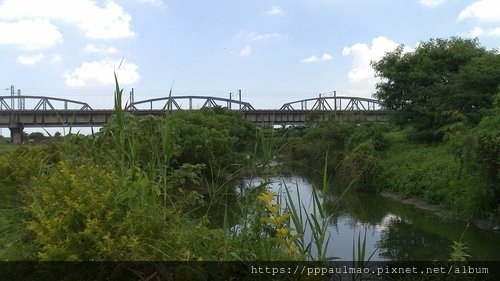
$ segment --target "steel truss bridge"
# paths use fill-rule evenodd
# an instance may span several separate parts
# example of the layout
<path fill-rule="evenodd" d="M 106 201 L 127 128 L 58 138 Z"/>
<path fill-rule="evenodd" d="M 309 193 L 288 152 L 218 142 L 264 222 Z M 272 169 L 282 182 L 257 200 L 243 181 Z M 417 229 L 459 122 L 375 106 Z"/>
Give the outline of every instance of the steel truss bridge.
<path fill-rule="evenodd" d="M 259 124 L 282 125 L 301 125 L 313 122 L 321 122 L 333 119 L 340 122 L 344 122 L 348 120 L 354 120 L 360 122 L 383 122 L 387 121 L 389 111 L 385 109 L 377 100 L 357 97 L 348 97 L 342 96 L 326 97 L 320 96 L 316 98 L 312 98 L 286 103 L 279 109 L 255 109 L 250 103 L 239 100 L 206 96 L 174 96 L 150 99 L 130 103 L 124 107 L 126 111 L 136 115 L 153 115 L 162 116 L 170 111 L 220 107 L 241 112 L 245 119 Z M 12 95 L 10 96 L 0 96 L 0 127 L 6 127 L 10 129 L 12 143 L 22 143 L 22 130 L 26 127 L 62 127 L 66 126 L 81 127 L 93 127 L 106 125 L 115 110 L 111 109 L 95 109 L 85 102 L 44 96 L 34 96 Z"/>

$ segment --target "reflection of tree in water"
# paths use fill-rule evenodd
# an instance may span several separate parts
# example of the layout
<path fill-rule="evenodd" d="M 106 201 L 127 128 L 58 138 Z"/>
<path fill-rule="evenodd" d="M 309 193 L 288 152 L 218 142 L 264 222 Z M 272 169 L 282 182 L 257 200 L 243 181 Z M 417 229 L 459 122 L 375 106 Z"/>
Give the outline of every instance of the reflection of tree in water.
<path fill-rule="evenodd" d="M 369 193 L 344 191 L 333 185 L 330 191 L 328 201 L 329 229 L 332 235 L 349 236 L 345 241 L 352 241 L 352 237 L 357 237 L 352 231 L 361 229 L 367 233 L 367 243 L 378 248 L 378 253 L 372 259 L 391 260 L 448 260 L 451 250 L 451 241 L 459 241 L 467 223 L 455 221 L 450 222 L 432 214 L 394 200 Z M 498 235 L 475 230 L 471 228 L 466 233 L 462 240 L 465 241 L 473 258 L 479 260 L 498 260 L 499 244 Z M 309 192 L 310 182 L 305 179 L 291 176 L 286 186 L 291 187 L 292 197 L 296 197 L 296 186 L 300 186 L 302 204 L 295 204 L 308 208 L 312 204 Z M 313 185 L 321 195 L 321 180 Z M 393 217 L 403 218 L 407 221 L 399 221 Z"/>
<path fill-rule="evenodd" d="M 449 241 L 437 235 L 426 233 L 425 235 L 410 223 L 400 219 L 399 217 L 392 216 L 381 229 L 381 240 L 376 245 L 379 249 L 379 256 L 385 259 L 398 261 L 413 260 L 446 260 L 449 256 L 449 252 L 443 251 L 443 247 L 449 248 Z"/>

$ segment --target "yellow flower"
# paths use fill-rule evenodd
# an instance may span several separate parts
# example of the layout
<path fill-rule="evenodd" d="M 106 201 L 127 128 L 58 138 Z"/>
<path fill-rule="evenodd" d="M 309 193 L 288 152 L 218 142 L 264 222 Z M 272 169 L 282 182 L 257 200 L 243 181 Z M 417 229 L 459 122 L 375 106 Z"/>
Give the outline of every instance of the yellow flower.
<path fill-rule="evenodd" d="M 263 217 L 261 218 L 262 222 L 264 222 L 271 225 L 275 225 L 275 219 L 273 218 L 267 217 Z"/>
<path fill-rule="evenodd" d="M 291 246 L 287 247 L 286 252 L 289 254 L 294 254 L 298 252 L 298 248 L 294 245 L 289 245 Z"/>
<path fill-rule="evenodd" d="M 276 229 L 276 236 L 281 237 L 287 237 L 292 229 L 293 228 L 287 227 L 281 227 Z"/>
<path fill-rule="evenodd" d="M 266 207 L 272 214 L 277 215 L 278 215 L 281 208 L 281 205 L 279 204 L 275 205 L 266 205 Z"/>
<path fill-rule="evenodd" d="M 270 191 L 266 193 L 261 193 L 259 197 L 258 198 L 265 204 L 269 204 L 273 198 L 275 194 L 273 193 L 275 192 Z"/>
<path fill-rule="evenodd" d="M 280 216 L 276 216 L 275 219 L 275 223 L 276 225 L 280 225 L 287 221 L 290 217 L 290 213 L 286 212 L 288 213 L 286 213 Z"/>

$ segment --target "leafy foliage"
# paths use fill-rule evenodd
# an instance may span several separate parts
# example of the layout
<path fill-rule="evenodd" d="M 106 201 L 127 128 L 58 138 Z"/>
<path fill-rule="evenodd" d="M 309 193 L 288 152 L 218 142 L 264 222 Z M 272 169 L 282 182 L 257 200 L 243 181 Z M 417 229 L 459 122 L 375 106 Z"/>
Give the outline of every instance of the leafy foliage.
<path fill-rule="evenodd" d="M 10 143 L 10 139 L 5 137 L 1 135 L 0 136 L 0 145 L 5 145 Z"/>
<path fill-rule="evenodd" d="M 303 162 L 307 166 L 313 169 L 317 175 L 321 175 L 323 171 L 323 164 L 325 155 L 328 155 L 327 163 L 333 163 L 329 167 L 330 172 L 337 170 L 344 156 L 345 151 L 349 136 L 353 130 L 353 124 L 340 124 L 333 121 L 328 121 L 306 129 L 302 131 L 302 129 L 294 129 L 287 135 L 288 141 L 284 149 L 284 153 L 293 161 Z"/>
<path fill-rule="evenodd" d="M 202 223 L 198 224 L 180 213 L 174 208 L 165 208 L 157 202 L 157 196 L 154 192 L 154 184 L 144 177 L 127 182 L 126 187 L 120 187 L 119 176 L 107 167 L 96 166 L 89 162 L 78 164 L 63 160 L 35 181 L 36 187 L 28 192 L 33 199 L 28 206 L 30 217 L 27 221 L 27 228 L 36 234 L 36 242 L 39 246 L 37 256 L 41 260 L 179 260 L 188 257 L 193 258 L 217 259 L 217 254 L 209 251 L 201 244 L 220 242 L 221 236 L 206 228 Z M 203 237 L 205 239 L 187 241 L 180 238 L 188 236 Z M 188 242 L 193 244 L 188 246 Z"/>
<path fill-rule="evenodd" d="M 190 112 L 170 112 L 164 118 L 150 117 L 134 117 L 121 110 L 121 91 L 117 86 L 115 97 L 115 112 L 109 124 L 100 132 L 91 136 L 72 135 L 59 142 L 25 148 L 1 156 L 0 182 L 14 189 L 20 187 L 19 206 L 24 206 L 24 212 L 16 212 L 5 217 L 9 222 L 27 226 L 5 240 L 10 245 L 26 244 L 31 247 L 9 247 L 16 255 L 10 254 L 10 258 L 49 260 L 231 260 L 236 258 L 241 241 L 247 241 L 245 234 L 230 230 L 226 223 L 224 228 L 212 228 L 205 207 L 227 205 L 227 201 L 215 204 L 212 200 L 228 198 L 214 193 L 226 192 L 224 187 L 206 191 L 213 177 L 212 170 L 223 170 L 231 172 L 235 165 L 242 165 L 246 160 L 245 153 L 255 146 L 255 127 L 237 115 L 220 108 Z M 286 247 L 293 247 L 285 222 L 287 214 L 272 213 L 268 208 L 268 222 L 265 228 L 274 229 L 265 239 L 258 239 L 259 250 L 250 250 L 247 259 L 276 259 L 293 257 L 294 253 L 286 253 Z M 209 174 L 203 177 L 202 173 L 206 167 L 210 167 Z M 249 201 L 248 206 L 254 206 L 255 202 Z M 2 247 L 0 254 L 8 253 Z M 12 243 L 11 238 L 18 241 Z"/>
<path fill-rule="evenodd" d="M 373 141 L 366 141 L 360 144 L 349 153 L 346 156 L 343 160 L 343 175 L 349 180 L 349 184 L 353 189 L 360 190 L 376 190 L 377 188 L 378 181 L 381 171 L 379 160 Z"/>
<path fill-rule="evenodd" d="M 226 111 L 218 113 L 210 109 L 193 112 L 173 112 L 163 118 L 151 116 L 137 117 L 127 114 L 122 115 L 123 125 L 128 129 L 123 132 L 125 137 L 124 146 L 127 147 L 125 154 L 129 156 L 129 164 L 149 171 L 161 169 L 174 169 L 185 163 L 200 164 L 217 169 L 227 168 L 236 163 L 242 163 L 243 153 L 253 146 L 255 140 L 254 125 L 242 119 L 239 115 Z M 120 130 L 118 119 L 114 118 L 98 136 L 96 146 L 101 150 L 109 150 L 118 147 L 113 145 L 115 134 Z M 114 151 L 115 158 L 122 154 L 118 151 Z M 97 153 L 97 157 L 103 153 Z"/>
<path fill-rule="evenodd" d="M 440 204 L 445 208 L 462 217 L 467 218 L 486 217 L 493 209 L 492 204 L 494 200 L 492 189 L 482 172 L 474 162 L 465 160 L 460 165 L 460 159 L 451 151 L 463 151 L 461 141 L 454 140 L 455 148 L 449 140 L 447 144 L 436 145 L 409 143 L 404 132 L 390 132 L 386 137 L 389 141 L 389 149 L 380 157 L 381 173 L 379 187 L 399 194 L 406 198 L 411 197 L 419 197 L 434 203 Z"/>
<path fill-rule="evenodd" d="M 402 46 L 384 56 L 380 61 L 372 63 L 378 77 L 382 78 L 382 82 L 378 83 L 376 97 L 381 100 L 387 108 L 397 110 L 393 116 L 396 123 L 402 125 L 410 125 L 416 130 L 412 137 L 417 140 L 432 141 L 441 139 L 443 135 L 441 129 L 444 125 L 459 122 L 474 125 L 478 123 L 483 115 L 481 110 L 491 108 L 493 98 L 497 91 L 500 79 L 500 55 L 493 51 L 488 51 L 475 40 L 456 38 L 449 39 L 432 39 L 419 45 L 414 52 L 404 54 Z"/>

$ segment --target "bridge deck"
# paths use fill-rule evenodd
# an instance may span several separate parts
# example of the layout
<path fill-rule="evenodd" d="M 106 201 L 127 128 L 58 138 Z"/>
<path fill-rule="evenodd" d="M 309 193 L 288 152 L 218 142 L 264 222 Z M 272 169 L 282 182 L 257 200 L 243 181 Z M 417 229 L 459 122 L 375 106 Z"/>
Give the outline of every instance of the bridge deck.
<path fill-rule="evenodd" d="M 0 127 L 16 127 L 20 125 L 24 127 L 58 127 L 71 125 L 79 127 L 92 126 L 102 126 L 107 123 L 113 114 L 113 110 L 88 110 L 84 111 L 76 110 L 51 110 L 49 111 L 0 111 Z M 387 121 L 388 111 L 375 110 L 371 111 L 321 111 L 295 110 L 254 110 L 250 111 L 240 111 L 245 119 L 257 123 L 264 123 L 280 125 L 290 125 L 301 124 L 309 122 L 321 122 L 334 119 L 341 122 L 349 120 L 357 120 L 361 122 L 383 122 Z M 167 112 L 163 110 L 134 110 L 126 111 L 137 115 L 149 115 L 162 116 Z"/>
<path fill-rule="evenodd" d="M 379 102 L 371 99 L 351 97 L 323 97 L 321 95 L 317 98 L 306 99 L 284 104 L 279 110 L 255 109 L 250 103 L 239 100 L 221 98 L 206 96 L 175 96 L 147 100 L 131 103 L 126 111 L 138 115 L 152 115 L 161 116 L 170 110 L 187 110 L 181 106 L 187 101 L 188 110 L 196 110 L 193 105 L 197 100 L 202 102 L 201 108 L 220 107 L 225 107 L 238 110 L 245 119 L 260 124 L 287 125 L 305 124 L 309 122 L 323 122 L 329 120 L 335 120 L 341 123 L 350 120 L 361 122 L 383 122 L 387 120 L 389 111 L 383 110 Z M 14 143 L 20 143 L 24 127 L 61 127 L 65 126 L 82 127 L 102 126 L 108 123 L 113 114 L 114 110 L 99 110 L 93 109 L 86 103 L 72 100 L 39 96 L 0 96 L 0 127 L 8 127 L 11 132 L 11 137 Z M 312 108 L 308 109 L 308 102 L 314 102 Z M 296 110 L 293 105 L 301 107 Z"/>

